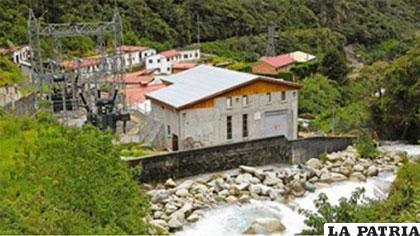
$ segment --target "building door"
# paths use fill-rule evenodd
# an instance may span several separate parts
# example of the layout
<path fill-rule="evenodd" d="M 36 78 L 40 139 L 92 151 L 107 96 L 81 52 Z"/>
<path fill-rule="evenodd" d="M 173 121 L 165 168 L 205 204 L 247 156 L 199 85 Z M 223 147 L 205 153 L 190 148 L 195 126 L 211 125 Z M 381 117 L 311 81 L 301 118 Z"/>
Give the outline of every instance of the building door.
<path fill-rule="evenodd" d="M 289 124 L 288 120 L 288 111 L 286 110 L 278 110 L 274 111 L 268 111 L 264 113 L 264 121 L 263 136 L 266 137 L 272 136 L 285 135 L 287 139 L 288 137 L 288 128 Z"/>
<path fill-rule="evenodd" d="M 179 149 L 178 144 L 178 136 L 174 134 L 172 136 L 172 149 L 173 151 L 177 151 Z"/>

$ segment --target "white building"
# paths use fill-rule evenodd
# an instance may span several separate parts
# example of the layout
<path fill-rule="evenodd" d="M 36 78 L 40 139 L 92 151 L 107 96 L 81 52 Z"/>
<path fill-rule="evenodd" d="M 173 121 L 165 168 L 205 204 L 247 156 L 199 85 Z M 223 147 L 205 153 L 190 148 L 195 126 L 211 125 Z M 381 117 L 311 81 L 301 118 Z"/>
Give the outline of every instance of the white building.
<path fill-rule="evenodd" d="M 130 68 L 143 65 L 145 61 L 146 58 L 151 56 L 156 55 L 156 50 L 152 48 L 150 48 L 139 46 L 129 46 L 125 45 L 121 47 L 121 48 L 123 55 L 124 60 L 125 62 L 125 66 L 126 68 Z"/>
<path fill-rule="evenodd" d="M 157 74 L 172 74 L 172 64 L 176 63 L 188 61 L 194 61 L 199 60 L 201 55 L 199 49 L 188 50 L 184 50 L 170 49 L 172 50 L 165 51 L 153 56 L 147 58 L 145 63 L 146 69 L 155 69 Z"/>
<path fill-rule="evenodd" d="M 30 59 L 31 51 L 31 50 L 30 46 L 26 45 L 24 45 L 22 46 L 10 48 L 6 48 L 0 49 L 0 52 L 5 55 L 10 55 L 14 63 L 19 65 L 23 63 L 28 64 Z"/>

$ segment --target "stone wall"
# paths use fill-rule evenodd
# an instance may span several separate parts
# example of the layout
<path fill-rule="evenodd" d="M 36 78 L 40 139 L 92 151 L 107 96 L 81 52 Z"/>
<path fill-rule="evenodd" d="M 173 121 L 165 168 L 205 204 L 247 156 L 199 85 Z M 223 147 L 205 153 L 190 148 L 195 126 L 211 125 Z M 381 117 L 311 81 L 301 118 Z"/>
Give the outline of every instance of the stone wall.
<path fill-rule="evenodd" d="M 13 113 L 19 116 L 26 115 L 30 115 L 34 114 L 36 111 L 34 104 L 35 94 L 36 93 L 32 93 L 23 97 L 22 97 L 16 101 L 11 102 L 4 106 L 3 110 L 9 113 Z"/>
<path fill-rule="evenodd" d="M 303 163 L 312 158 L 318 158 L 320 154 L 332 152 L 345 149 L 347 147 L 352 144 L 354 138 L 350 137 L 312 137 L 310 138 L 294 140 L 290 141 L 292 152 L 292 163 Z"/>
<path fill-rule="evenodd" d="M 289 161 L 291 154 L 289 142 L 284 136 L 261 139 L 243 142 L 232 143 L 184 151 L 174 152 L 146 157 L 128 161 L 132 167 L 141 163 L 143 170 L 139 180 L 147 182 L 160 181 L 170 178 L 178 178 L 196 175 L 211 172 L 236 168 L 241 165 L 264 165 L 276 163 L 285 163 Z"/>
<path fill-rule="evenodd" d="M 248 165 L 252 166 L 265 165 L 277 163 L 300 163 L 312 157 L 317 157 L 322 153 L 342 150 L 352 143 L 352 138 L 324 137 L 311 138 L 289 141 L 283 136 L 272 137 L 228 144 L 214 146 L 184 151 L 180 151 L 128 160 L 131 166 L 141 165 L 143 170 L 139 180 L 147 182 L 163 181 L 170 177 L 174 179 L 206 173 L 236 168 L 242 165 Z"/>

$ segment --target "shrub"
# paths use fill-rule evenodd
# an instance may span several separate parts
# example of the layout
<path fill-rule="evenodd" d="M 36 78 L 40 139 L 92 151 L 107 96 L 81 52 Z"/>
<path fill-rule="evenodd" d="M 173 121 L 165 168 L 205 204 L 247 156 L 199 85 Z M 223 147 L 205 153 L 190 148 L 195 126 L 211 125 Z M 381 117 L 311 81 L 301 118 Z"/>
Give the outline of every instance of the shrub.
<path fill-rule="evenodd" d="M 148 199 L 139 186 L 127 164 L 119 159 L 118 151 L 112 145 L 112 134 L 104 133 L 91 126 L 87 126 L 82 129 L 65 127 L 59 124 L 46 113 L 39 113 L 35 120 L 27 117 L 21 118 L 4 115 L 0 116 L 0 234 L 144 234 L 148 233 L 148 226 L 142 221 L 148 210 Z"/>
<path fill-rule="evenodd" d="M 378 156 L 379 152 L 376 147 L 376 145 L 372 138 L 365 132 L 362 132 L 359 136 L 357 140 L 356 147 L 358 153 L 361 158 L 367 158 L 372 159 Z"/>

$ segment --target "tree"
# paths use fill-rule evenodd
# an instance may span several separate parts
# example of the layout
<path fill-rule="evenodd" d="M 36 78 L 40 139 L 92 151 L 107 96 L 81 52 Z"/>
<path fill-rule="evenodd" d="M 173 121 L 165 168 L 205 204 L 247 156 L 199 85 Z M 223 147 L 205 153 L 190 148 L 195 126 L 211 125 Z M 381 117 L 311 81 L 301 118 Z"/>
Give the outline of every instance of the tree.
<path fill-rule="evenodd" d="M 308 77 L 303 80 L 303 87 L 299 93 L 299 113 L 310 113 L 314 115 L 320 114 L 322 112 L 330 109 L 338 104 L 340 99 L 340 92 L 333 83 L 324 76 L 316 73 L 316 75 Z"/>
<path fill-rule="evenodd" d="M 346 81 L 346 76 L 349 71 L 349 69 L 346 62 L 345 56 L 336 49 L 331 49 L 326 52 L 326 53 L 322 59 L 320 67 L 320 72 L 329 78 L 335 81 L 339 84 L 344 84 Z"/>
<path fill-rule="evenodd" d="M 384 89 L 384 93 L 380 100 L 372 106 L 375 112 L 374 117 L 377 121 L 381 123 L 381 128 L 384 137 L 395 139 L 406 139 L 413 143 L 417 143 L 420 138 L 420 81 L 419 77 L 420 73 L 420 42 L 416 47 L 412 49 L 405 55 L 395 60 L 392 66 L 385 75 L 385 79 L 383 85 Z"/>

